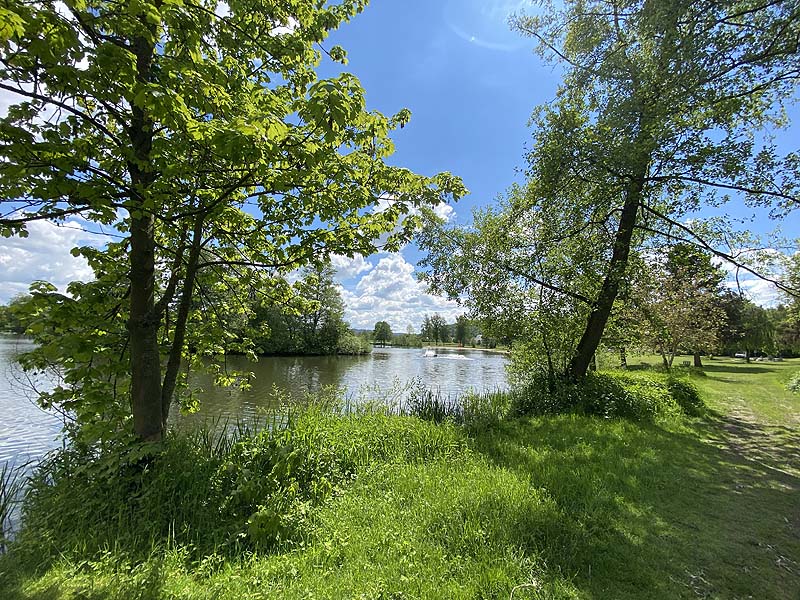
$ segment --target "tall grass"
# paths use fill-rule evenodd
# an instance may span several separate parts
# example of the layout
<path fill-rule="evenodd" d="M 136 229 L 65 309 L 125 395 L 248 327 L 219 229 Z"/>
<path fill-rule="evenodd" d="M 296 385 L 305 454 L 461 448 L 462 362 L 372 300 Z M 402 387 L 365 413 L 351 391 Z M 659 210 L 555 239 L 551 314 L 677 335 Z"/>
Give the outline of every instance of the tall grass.
<path fill-rule="evenodd" d="M 25 469 L 26 465 L 14 465 L 9 462 L 3 462 L 0 466 L 0 553 L 4 552 L 12 535 L 12 518 L 18 506 L 24 487 L 26 475 Z"/>
<path fill-rule="evenodd" d="M 24 530 L 10 553 L 0 559 L 0 598 L 232 599 L 237 598 L 560 598 L 671 599 L 685 597 L 795 599 L 800 591 L 795 565 L 800 546 L 790 521 L 797 508 L 790 481 L 761 456 L 759 464 L 731 453 L 718 438 L 709 438 L 714 420 L 664 420 L 695 409 L 694 387 L 662 373 L 596 379 L 580 396 L 558 396 L 543 408 L 571 414 L 508 418 L 530 390 L 466 396 L 456 407 L 449 397 L 435 391 L 412 405 L 404 400 L 391 411 L 355 401 L 333 409 L 327 401 L 267 416 L 255 423 L 217 423 L 217 428 L 171 435 L 154 456 L 118 462 L 113 469 L 74 471 L 53 469 L 25 508 L 34 519 L 51 508 L 47 531 Z M 730 396 L 749 378 L 771 398 L 779 391 L 793 401 L 797 398 L 783 389 L 787 376 L 745 372 L 740 380 L 706 377 L 702 383 Z M 414 405 L 442 422 L 438 425 L 409 415 Z M 595 401 L 613 392 L 613 411 L 602 412 Z M 797 435 L 783 452 L 796 460 Z M 101 505 L 111 500 L 118 505 L 106 511 Z"/>
<path fill-rule="evenodd" d="M 800 394 L 800 370 L 799 372 L 794 373 L 787 383 L 787 389 L 792 392 Z"/>
<path fill-rule="evenodd" d="M 438 426 L 412 418 L 366 411 L 343 414 L 331 410 L 330 404 L 323 402 L 254 422 L 218 423 L 170 435 L 160 444 L 143 453 L 138 449 L 90 456 L 75 449 L 63 450 L 41 465 L 33 477 L 24 502 L 24 525 L 17 541 L 17 555 L 36 568 L 61 555 L 99 556 L 108 550 L 142 560 L 150 548 L 168 545 L 191 549 L 192 557 L 220 554 L 232 556 L 255 550 L 272 551 L 294 547 L 307 537 L 307 523 L 318 507 L 339 493 L 358 473 L 376 463 L 408 463 L 467 452 L 463 436 L 453 426 Z"/>

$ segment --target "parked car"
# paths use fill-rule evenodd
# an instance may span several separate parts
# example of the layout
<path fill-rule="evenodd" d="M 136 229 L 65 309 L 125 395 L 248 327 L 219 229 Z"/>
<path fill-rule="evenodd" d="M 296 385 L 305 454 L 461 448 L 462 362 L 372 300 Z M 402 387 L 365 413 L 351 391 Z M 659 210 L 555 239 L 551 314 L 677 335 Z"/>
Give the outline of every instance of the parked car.
<path fill-rule="evenodd" d="M 747 358 L 747 354 L 744 352 L 738 352 L 733 356 L 736 358 Z"/>

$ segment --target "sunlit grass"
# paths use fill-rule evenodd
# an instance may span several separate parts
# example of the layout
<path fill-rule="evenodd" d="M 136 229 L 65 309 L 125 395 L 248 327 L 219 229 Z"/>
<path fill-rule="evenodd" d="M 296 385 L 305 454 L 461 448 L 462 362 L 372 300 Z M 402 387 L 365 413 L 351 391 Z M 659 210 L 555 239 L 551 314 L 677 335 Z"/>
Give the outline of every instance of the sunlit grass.
<path fill-rule="evenodd" d="M 568 598 L 593 599 L 752 598 L 781 600 L 800 597 L 800 525 L 798 511 L 800 436 L 796 424 L 800 403 L 783 386 L 800 361 L 746 364 L 732 359 L 706 360 L 706 374 L 691 374 L 712 410 L 702 418 L 678 418 L 646 424 L 578 415 L 561 415 L 492 422 L 491 428 L 460 429 L 451 425 L 437 426 L 413 418 L 378 415 L 316 418 L 307 429 L 314 444 L 327 445 L 351 474 L 310 511 L 299 535 L 289 544 L 234 553 L 192 547 L 169 539 L 147 545 L 88 553 L 66 544 L 37 570 L 10 556 L 0 560 L 0 598 L 508 598 Z"/>

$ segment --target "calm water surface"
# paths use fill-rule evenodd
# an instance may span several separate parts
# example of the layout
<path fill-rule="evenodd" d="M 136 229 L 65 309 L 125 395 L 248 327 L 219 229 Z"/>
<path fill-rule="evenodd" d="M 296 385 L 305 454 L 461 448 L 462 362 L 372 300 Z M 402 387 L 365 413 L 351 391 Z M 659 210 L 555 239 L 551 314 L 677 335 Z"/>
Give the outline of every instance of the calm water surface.
<path fill-rule="evenodd" d="M 179 423 L 196 422 L 212 418 L 232 419 L 241 418 L 256 418 L 278 403 L 274 388 L 297 396 L 331 386 L 338 388 L 354 403 L 369 401 L 387 401 L 395 405 L 408 393 L 408 385 L 418 381 L 429 390 L 439 391 L 446 396 L 457 397 L 468 391 L 491 391 L 507 388 L 505 369 L 506 359 L 503 354 L 470 349 L 438 349 L 437 357 L 424 357 L 424 349 L 392 348 L 375 348 L 370 355 L 358 357 L 341 356 L 313 357 L 262 357 L 256 364 L 241 357 L 227 357 L 227 367 L 231 370 L 253 372 L 250 389 L 223 389 L 212 386 L 210 377 L 195 377 L 191 384 L 202 389 L 200 412 L 192 415 L 180 415 L 177 419 Z"/>
<path fill-rule="evenodd" d="M 193 377 L 192 386 L 201 388 L 199 414 L 179 415 L 175 409 L 173 422 L 181 426 L 214 419 L 255 419 L 277 404 L 274 388 L 286 395 L 299 396 L 329 386 L 340 388 L 353 403 L 371 400 L 397 402 L 407 393 L 407 383 L 417 379 L 427 388 L 454 397 L 471 390 L 480 392 L 506 388 L 505 358 L 502 354 L 466 349 L 440 349 L 437 358 L 425 357 L 423 349 L 375 348 L 371 355 L 360 357 L 264 357 L 254 364 L 241 357 L 227 357 L 228 370 L 253 372 L 250 389 L 223 389 L 212 386 L 210 378 L 199 376 Z M 42 410 L 35 404 L 33 387 L 14 361 L 16 355 L 33 347 L 31 342 L 18 336 L 0 334 L 0 462 L 9 461 L 16 463 L 35 461 L 54 448 L 60 446 L 59 433 L 63 423 L 59 416 Z M 40 380 L 32 383 L 41 389 L 53 384 Z"/>

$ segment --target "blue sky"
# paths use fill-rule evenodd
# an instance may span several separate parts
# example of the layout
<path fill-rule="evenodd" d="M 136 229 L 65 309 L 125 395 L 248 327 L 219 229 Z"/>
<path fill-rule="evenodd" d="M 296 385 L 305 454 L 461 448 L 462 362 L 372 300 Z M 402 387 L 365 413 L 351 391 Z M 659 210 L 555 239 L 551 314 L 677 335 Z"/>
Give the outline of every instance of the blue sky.
<path fill-rule="evenodd" d="M 389 161 L 427 175 L 446 170 L 462 177 L 471 194 L 456 204 L 450 216 L 458 222 L 469 222 L 472 207 L 489 204 L 515 181 L 522 180 L 518 170 L 524 166 L 524 151 L 532 133 L 527 122 L 535 107 L 553 97 L 560 73 L 533 53 L 533 42 L 508 29 L 508 15 L 531 5 L 525 0 L 374 0 L 364 12 L 332 35 L 325 46 L 343 45 L 350 61 L 344 70 L 356 74 L 365 89 L 369 108 L 391 115 L 403 108 L 412 110 L 411 124 L 395 133 L 396 154 Z M 409 325 L 417 329 L 424 315 L 438 312 L 452 322 L 463 310 L 454 304 L 428 294 L 414 276 L 414 268 L 420 252 L 410 245 L 402 253 L 336 261 L 349 321 L 355 327 L 372 328 L 377 320 L 387 320 L 395 331 L 406 331 Z M 42 277 L 62 286 L 67 280 L 90 276 L 86 265 L 68 255 L 69 246 L 87 242 L 75 229 L 57 229 L 47 224 L 36 224 L 27 240 L 0 240 L 0 303 L 27 289 L 28 282 Z M 745 286 L 760 301 L 769 302 L 775 293 L 762 283 L 754 280 Z M 326 60 L 320 70 L 321 77 L 334 75 L 343 68 Z M 772 224 L 761 217 L 751 226 L 761 233 Z M 783 229 L 791 237 L 800 237 L 797 223 Z M 784 135 L 785 149 L 797 145 L 795 136 Z"/>
<path fill-rule="evenodd" d="M 553 98 L 560 76 L 559 72 L 533 52 L 534 42 L 508 29 L 508 15 L 530 7 L 531 2 L 515 0 L 447 0 L 443 2 L 405 1 L 376 1 L 332 36 L 329 43 L 344 46 L 350 61 L 345 69 L 359 77 L 366 91 L 369 107 L 388 114 L 407 106 L 413 113 L 411 124 L 394 136 L 397 150 L 391 162 L 428 175 L 445 170 L 461 176 L 471 193 L 453 207 L 456 222 L 468 222 L 473 207 L 493 202 L 496 196 L 521 178 L 519 168 L 524 166 L 524 151 L 533 131 L 526 125 L 535 107 Z M 369 327 L 378 319 L 386 319 L 396 331 L 405 329 L 408 323 L 417 325 L 423 316 L 414 311 L 441 312 L 451 320 L 462 310 L 424 293 L 424 288 L 405 275 L 420 257 L 417 249 L 410 245 L 398 256 L 380 256 L 367 258 L 372 270 L 360 261 L 356 270 L 342 273 L 345 298 L 349 306 L 348 318 L 356 326 Z M 744 227 L 761 234 L 772 230 L 774 223 L 764 216 L 731 204 L 716 213 L 752 220 Z M 770 285 L 752 277 L 742 276 L 739 283 L 755 300 L 767 304 L 774 303 L 778 295 Z M 797 149 L 797 126 L 794 133 L 781 133 L 782 151 Z M 800 237 L 798 223 L 784 223 L 783 234 L 793 238 Z M 393 289 L 380 286 L 385 276 Z M 321 74 L 333 74 L 335 70 L 322 69 Z M 792 116 L 800 117 L 796 106 Z"/>
<path fill-rule="evenodd" d="M 332 35 L 327 45 L 340 44 L 348 52 L 349 63 L 345 69 L 359 77 L 366 91 L 369 108 L 392 114 L 405 107 L 412 111 L 411 123 L 395 134 L 396 152 L 390 162 L 427 175 L 447 170 L 461 177 L 471 193 L 453 207 L 455 221 L 468 222 L 473 206 L 488 204 L 515 181 L 521 180 L 518 169 L 524 166 L 523 153 L 531 133 L 526 124 L 535 106 L 553 96 L 559 79 L 557 72 L 534 55 L 532 42 L 509 30 L 507 16 L 529 4 L 515 0 L 463 0 L 390 2 L 374 1 L 361 15 Z M 373 270 L 343 279 L 348 316 L 353 326 L 370 327 L 379 319 L 386 319 L 395 331 L 405 331 L 409 323 L 417 328 L 425 313 L 439 312 L 451 320 L 464 310 L 426 294 L 410 273 L 419 257 L 417 249 L 410 245 L 400 255 L 369 257 Z M 384 277 L 392 281 L 392 291 L 383 286 Z M 322 68 L 321 75 L 334 74 L 334 68 Z"/>

